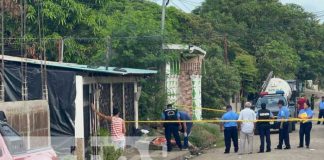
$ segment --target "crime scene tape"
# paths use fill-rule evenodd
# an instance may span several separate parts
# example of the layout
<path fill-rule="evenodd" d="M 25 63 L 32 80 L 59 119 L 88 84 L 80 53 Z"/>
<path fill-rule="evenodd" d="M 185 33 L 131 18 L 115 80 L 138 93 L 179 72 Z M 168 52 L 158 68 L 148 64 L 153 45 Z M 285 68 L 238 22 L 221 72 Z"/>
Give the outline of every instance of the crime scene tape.
<path fill-rule="evenodd" d="M 234 122 L 294 122 L 317 121 L 324 122 L 324 119 L 312 118 L 314 119 L 303 119 L 295 118 L 291 118 L 289 119 L 277 119 L 259 120 L 222 120 L 218 119 L 210 120 L 179 120 L 175 121 L 157 120 L 148 120 L 130 121 L 125 121 L 125 123 L 137 123 L 135 122 L 142 123 L 186 123 L 190 122 L 195 123 L 217 123 Z"/>
<path fill-rule="evenodd" d="M 196 109 L 200 109 L 205 110 L 217 112 L 226 112 L 226 110 L 215 109 L 211 108 L 203 107 L 198 107 L 183 105 L 176 105 L 174 106 L 181 107 L 187 107 Z"/>

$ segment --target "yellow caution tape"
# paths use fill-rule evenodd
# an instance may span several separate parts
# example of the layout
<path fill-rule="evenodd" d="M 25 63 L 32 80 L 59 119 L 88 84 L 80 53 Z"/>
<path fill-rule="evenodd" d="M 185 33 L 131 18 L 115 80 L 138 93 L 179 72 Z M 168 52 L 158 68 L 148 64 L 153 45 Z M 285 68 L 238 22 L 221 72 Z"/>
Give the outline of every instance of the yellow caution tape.
<path fill-rule="evenodd" d="M 226 110 L 215 109 L 211 108 L 202 107 L 198 107 L 183 105 L 176 105 L 174 106 L 183 107 L 194 108 L 195 110 L 198 109 L 211 111 L 220 112 L 226 112 Z"/>
<path fill-rule="evenodd" d="M 295 121 L 296 122 L 304 121 L 306 120 L 304 119 L 295 118 L 292 118 L 288 119 L 276 119 L 258 120 L 221 120 L 217 119 L 213 120 L 184 120 L 176 121 L 158 120 L 148 120 L 130 121 L 124 121 L 127 123 L 137 123 L 135 122 L 142 123 L 185 123 L 189 122 L 196 123 L 217 123 L 234 122 L 291 122 Z M 316 118 L 312 119 L 307 119 L 306 121 L 319 121 L 323 122 L 324 120 L 324 119 L 319 119 Z"/>

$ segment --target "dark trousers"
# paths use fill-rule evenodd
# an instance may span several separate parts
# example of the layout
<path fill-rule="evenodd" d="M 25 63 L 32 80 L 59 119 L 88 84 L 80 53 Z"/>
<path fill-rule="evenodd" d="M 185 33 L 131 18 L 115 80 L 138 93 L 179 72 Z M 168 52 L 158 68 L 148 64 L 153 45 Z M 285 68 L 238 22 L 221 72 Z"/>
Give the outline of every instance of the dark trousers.
<path fill-rule="evenodd" d="M 318 119 L 324 118 L 324 109 L 320 109 Z M 320 121 L 318 121 L 317 124 L 320 124 Z M 322 121 L 322 124 L 324 124 L 324 121 Z"/>
<path fill-rule="evenodd" d="M 234 149 L 235 152 L 239 151 L 238 150 L 238 132 L 237 127 L 225 127 L 224 132 L 225 145 L 226 149 L 225 147 L 225 152 L 229 152 L 231 147 L 231 140 L 233 141 Z"/>
<path fill-rule="evenodd" d="M 280 148 L 282 148 L 283 142 L 285 142 L 285 146 L 290 148 L 289 135 L 289 124 L 288 122 L 284 122 L 282 128 L 279 128 L 279 143 L 277 147 Z"/>
<path fill-rule="evenodd" d="M 300 139 L 299 146 L 304 146 L 304 137 L 305 135 L 305 140 L 306 146 L 309 146 L 310 142 L 310 133 L 312 128 L 312 124 L 311 122 L 307 122 L 305 123 L 300 123 L 300 127 L 299 136 Z"/>
<path fill-rule="evenodd" d="M 258 126 L 260 138 L 261 145 L 260 146 L 260 151 L 263 152 L 264 150 L 264 138 L 266 138 L 266 142 L 267 144 L 266 148 L 267 152 L 269 150 L 271 150 L 271 146 L 270 133 L 270 126 Z"/>
<path fill-rule="evenodd" d="M 180 149 L 182 149 L 181 140 L 180 141 L 179 130 L 178 132 L 179 128 L 177 125 L 166 125 L 165 128 L 165 137 L 167 141 L 167 150 L 170 151 L 172 150 L 171 137 L 171 135 L 172 133 L 175 139 L 176 143 Z"/>
<path fill-rule="evenodd" d="M 184 137 L 184 143 L 183 148 L 188 148 L 188 142 L 189 136 L 191 132 L 191 127 L 188 127 L 186 133 L 187 133 L 187 137 Z"/>

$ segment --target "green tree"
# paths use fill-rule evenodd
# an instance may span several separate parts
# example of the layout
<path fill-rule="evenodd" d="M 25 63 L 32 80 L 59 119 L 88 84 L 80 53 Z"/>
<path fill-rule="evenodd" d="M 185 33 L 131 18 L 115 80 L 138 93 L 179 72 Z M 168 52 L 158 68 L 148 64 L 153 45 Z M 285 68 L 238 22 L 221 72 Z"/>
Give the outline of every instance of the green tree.
<path fill-rule="evenodd" d="M 239 92 L 240 88 L 240 84 L 241 78 L 240 78 L 238 70 L 234 67 L 227 65 L 225 65 L 223 61 L 216 58 L 205 59 L 204 70 L 203 69 L 202 83 L 202 105 L 217 109 L 219 109 L 226 104 L 228 104 L 230 99 L 232 95 Z M 203 111 L 203 118 L 215 118 L 215 113 L 208 111 Z"/>
<path fill-rule="evenodd" d="M 266 77 L 266 76 L 270 71 L 274 71 L 274 74 L 278 77 L 285 79 L 294 79 L 297 72 L 298 67 L 300 59 L 296 52 L 286 44 L 282 42 L 274 41 L 270 42 L 272 43 L 268 43 L 258 49 L 256 54 L 261 77 Z"/>
<path fill-rule="evenodd" d="M 259 82 L 258 78 L 257 80 L 258 74 L 258 70 L 256 64 L 256 58 L 253 56 L 246 54 L 241 54 L 237 56 L 233 63 L 236 68 L 238 69 L 241 79 L 241 96 L 244 96 L 250 93 L 256 92 L 256 86 L 257 88 L 256 82 Z"/>

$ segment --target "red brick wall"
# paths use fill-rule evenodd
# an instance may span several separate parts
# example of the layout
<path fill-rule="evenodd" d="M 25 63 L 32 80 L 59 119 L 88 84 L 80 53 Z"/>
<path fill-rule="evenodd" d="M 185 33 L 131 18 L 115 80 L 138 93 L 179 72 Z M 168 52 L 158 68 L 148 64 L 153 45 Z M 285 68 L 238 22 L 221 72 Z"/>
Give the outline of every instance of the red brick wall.
<path fill-rule="evenodd" d="M 181 62 L 180 74 L 179 81 L 180 95 L 179 102 L 177 102 L 181 105 L 190 106 L 192 106 L 192 98 L 193 100 L 192 93 L 192 84 L 190 76 L 193 75 L 200 75 L 201 73 L 201 69 L 203 57 L 201 56 L 197 56 Z M 186 107 L 187 110 L 191 112 L 189 113 L 192 114 L 192 111 L 190 107 Z"/>

